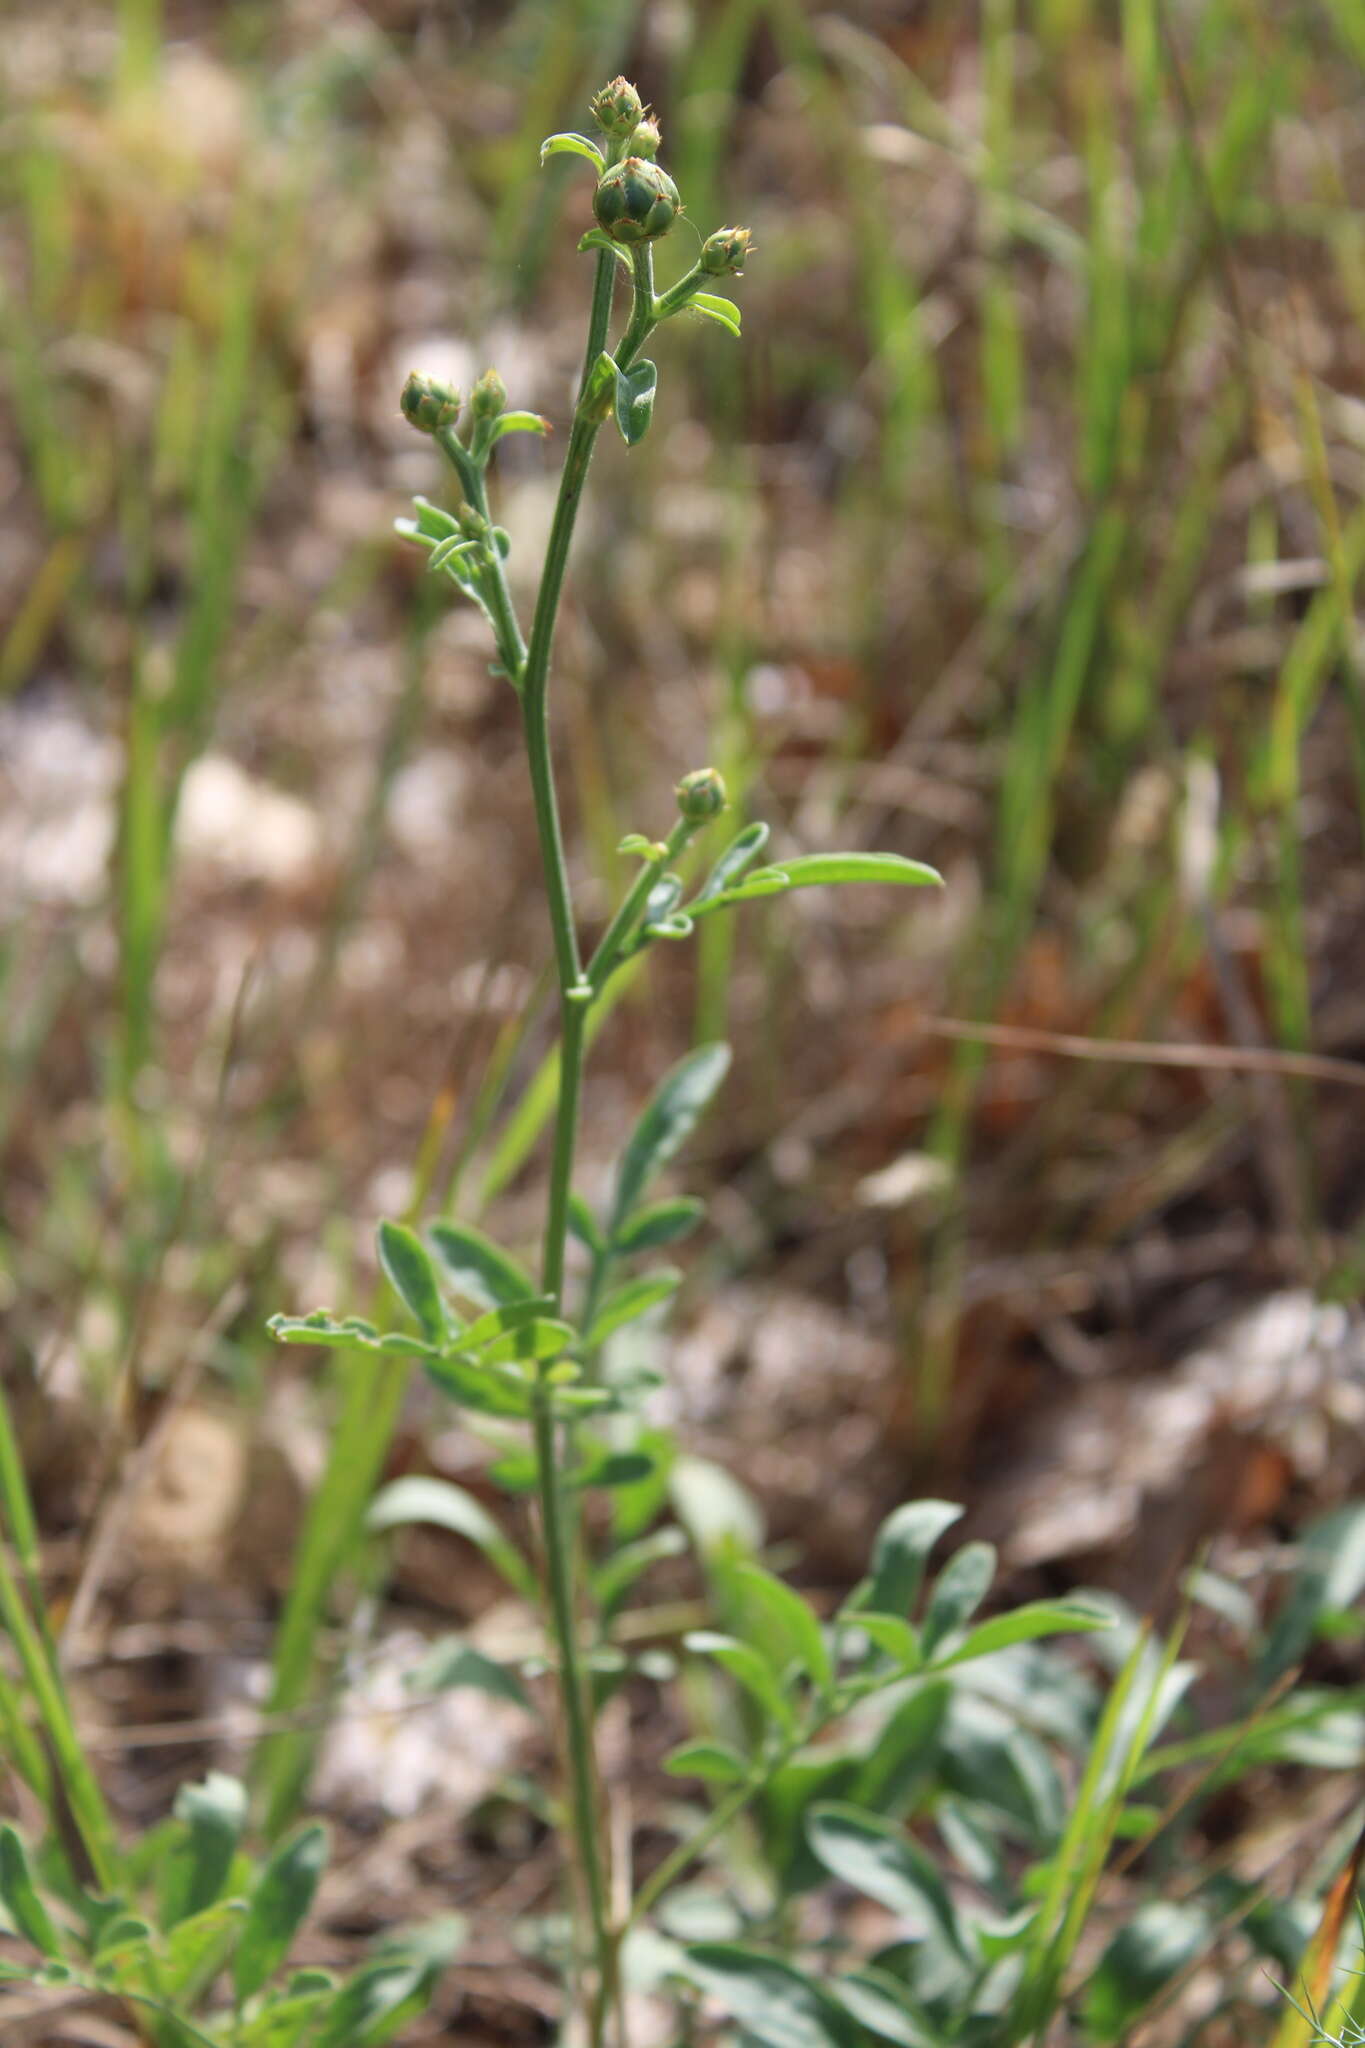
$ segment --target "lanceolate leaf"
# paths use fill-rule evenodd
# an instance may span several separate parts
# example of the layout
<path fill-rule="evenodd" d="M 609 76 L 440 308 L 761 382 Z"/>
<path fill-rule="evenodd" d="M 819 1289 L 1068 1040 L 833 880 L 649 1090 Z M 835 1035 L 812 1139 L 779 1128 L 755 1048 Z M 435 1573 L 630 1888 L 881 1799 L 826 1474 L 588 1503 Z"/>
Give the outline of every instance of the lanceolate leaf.
<path fill-rule="evenodd" d="M 719 909 L 808 887 L 852 883 L 875 883 L 908 886 L 940 886 L 943 878 L 930 866 L 890 854 L 833 854 L 800 856 L 758 870 L 709 898 L 699 898 L 685 906 L 693 917 L 706 916 Z"/>
<path fill-rule="evenodd" d="M 430 1254 L 415 1233 L 404 1225 L 386 1220 L 379 1224 L 377 1239 L 380 1262 L 388 1281 L 431 1342 L 439 1342 L 445 1334 L 446 1318 Z"/>
<path fill-rule="evenodd" d="M 531 1568 L 481 1504 L 467 1490 L 443 1480 L 415 1475 L 395 1480 L 376 1495 L 365 1522 L 373 1533 L 418 1523 L 444 1528 L 475 1544 L 503 1576 L 522 1595 L 534 1603 L 537 1593 L 535 1578 Z"/>
<path fill-rule="evenodd" d="M 778 1672 L 793 1662 L 820 1687 L 826 1687 L 833 1679 L 833 1665 L 820 1623 L 811 1608 L 794 1590 L 756 1564 L 745 1561 L 726 1574 L 728 1580 L 757 1613 L 761 1623 L 754 1640 L 761 1653 L 775 1647 Z"/>
<path fill-rule="evenodd" d="M 789 1731 L 794 1725 L 794 1710 L 766 1661 L 750 1646 L 718 1632 L 696 1631 L 684 1638 L 684 1646 L 695 1654 L 707 1656 L 730 1672 L 766 1712 L 770 1719 Z"/>
<path fill-rule="evenodd" d="M 922 1582 L 927 1558 L 936 1541 L 964 1512 L 959 1505 L 930 1499 L 906 1503 L 884 1520 L 874 1542 L 870 1578 L 853 1603 L 857 1608 L 904 1617 L 910 1612 Z"/>
<path fill-rule="evenodd" d="M 783 1961 L 737 1943 L 704 1943 L 686 1949 L 688 1973 L 739 2023 L 747 2040 L 768 2048 L 857 2048 L 859 2029 L 818 1983 Z"/>
<path fill-rule="evenodd" d="M 758 821 L 743 829 L 718 858 L 697 894 L 693 907 L 723 893 L 735 883 L 736 879 L 757 856 L 767 842 L 770 829 L 766 822 Z"/>
<path fill-rule="evenodd" d="M 550 136 L 542 143 L 540 155 L 542 165 L 553 156 L 563 154 L 572 154 L 583 158 L 591 163 L 600 174 L 605 167 L 605 160 L 600 149 L 588 138 L 576 133 L 560 132 Z"/>
<path fill-rule="evenodd" d="M 832 1874 L 900 1916 L 920 1938 L 931 1935 L 944 1938 L 960 1952 L 963 1938 L 943 1880 L 927 1854 L 893 1823 L 852 1806 L 829 1802 L 813 1809 L 806 1827 L 815 1854 Z"/>
<path fill-rule="evenodd" d="M 680 1197 L 662 1201 L 637 1212 L 616 1238 L 614 1250 L 622 1257 L 675 1242 L 690 1234 L 705 1213 L 704 1203 L 692 1197 Z"/>
<path fill-rule="evenodd" d="M 721 1084 L 730 1065 L 730 1047 L 720 1042 L 699 1047 L 674 1066 L 661 1082 L 639 1120 L 624 1153 L 618 1173 L 610 1234 L 614 1237 L 632 1214 L 648 1183 L 680 1149 Z"/>
<path fill-rule="evenodd" d="M 175 1799 L 174 1812 L 184 1831 L 168 1859 L 163 1884 L 160 1920 L 166 1930 L 210 1907 L 222 1895 L 246 1820 L 247 1802 L 245 1787 L 235 1778 L 213 1771 L 202 1784 L 182 1785 Z"/>
<path fill-rule="evenodd" d="M 524 1379 L 509 1372 L 448 1355 L 425 1361 L 427 1374 L 447 1397 L 475 1412 L 507 1419 L 524 1419 L 530 1415 L 532 1403 L 531 1387 Z"/>
<path fill-rule="evenodd" d="M 736 303 L 719 294 L 695 293 L 688 302 L 689 306 L 722 326 L 737 339 L 741 335 L 741 311 Z"/>
<path fill-rule="evenodd" d="M 62 1948 L 56 1930 L 39 1896 L 31 1874 L 24 1846 L 16 1830 L 7 1824 L 0 1828 L 0 1900 L 19 1934 L 43 1955 L 55 1958 L 61 1956 Z"/>
<path fill-rule="evenodd" d="M 311 1907 L 328 1855 L 325 1829 L 313 1823 L 285 1839 L 272 1854 L 258 1880 L 250 1900 L 247 1919 L 233 1962 L 234 1989 L 239 2002 L 253 1996 L 277 1970 Z"/>
<path fill-rule="evenodd" d="M 1041 1601 L 1028 1604 L 980 1624 L 945 1655 L 934 1660 L 934 1668 L 941 1669 L 988 1655 L 1017 1643 L 1048 1635 L 1094 1631 L 1113 1627 L 1113 1616 L 1079 1601 Z"/>
<path fill-rule="evenodd" d="M 587 1350 L 595 1350 L 620 1328 L 642 1316 L 675 1293 L 683 1276 L 675 1269 L 668 1269 L 662 1272 L 643 1275 L 624 1284 L 609 1295 L 601 1307 L 585 1340 Z"/>
<path fill-rule="evenodd" d="M 457 1293 L 487 1310 L 536 1297 L 538 1291 L 530 1276 L 518 1262 L 475 1228 L 439 1222 L 430 1228 L 427 1235 L 448 1280 Z"/>
<path fill-rule="evenodd" d="M 995 1574 L 996 1552 L 992 1545 L 978 1542 L 966 1545 L 952 1557 L 937 1579 L 928 1603 L 921 1632 L 925 1656 L 930 1657 L 937 1644 L 949 1637 L 969 1619 L 986 1595 Z"/>

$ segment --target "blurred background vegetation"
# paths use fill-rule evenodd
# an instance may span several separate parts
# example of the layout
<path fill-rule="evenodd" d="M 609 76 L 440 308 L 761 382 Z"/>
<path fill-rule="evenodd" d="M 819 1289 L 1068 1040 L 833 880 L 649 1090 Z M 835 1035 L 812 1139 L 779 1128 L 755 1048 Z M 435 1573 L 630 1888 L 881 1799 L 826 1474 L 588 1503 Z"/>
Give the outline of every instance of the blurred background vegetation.
<path fill-rule="evenodd" d="M 667 333 L 656 429 L 638 451 L 604 447 L 572 573 L 557 692 L 576 877 L 594 918 L 621 886 L 620 835 L 664 826 L 677 773 L 713 760 L 782 850 L 877 843 L 940 866 L 941 900 L 811 896 L 714 925 L 629 988 L 601 1035 L 588 1095 L 587 1161 L 606 1162 L 661 1061 L 733 1028 L 740 1064 L 692 1169 L 720 1224 L 692 1263 L 673 1419 L 745 1482 L 814 1583 L 846 1584 L 881 1511 L 921 1483 L 961 1496 L 1021 1579 L 1103 1578 L 1145 1602 L 1199 1549 L 1258 1585 L 1299 1527 L 1359 1485 L 1365 1357 L 1350 1313 L 1365 1262 L 1362 1150 L 1365 683 L 1356 597 L 1365 555 L 1365 9 L 1355 0 L 868 0 L 835 10 L 791 0 L 403 0 L 10 2 L 0 43 L 0 1148 L 0 1371 L 16 1399 L 55 1571 L 91 1632 L 92 1713 L 164 1723 L 249 1695 L 325 1429 L 325 1404 L 263 1338 L 271 1308 L 364 1305 L 373 1217 L 450 1206 L 516 1240 L 537 1213 L 544 1101 L 510 1117 L 545 1048 L 545 940 L 512 699 L 489 675 L 481 621 L 447 603 L 389 529 L 437 466 L 396 410 L 409 367 L 462 383 L 496 361 L 517 404 L 566 424 L 586 319 L 588 178 L 536 151 L 618 69 L 652 98 L 690 217 L 753 225 L 740 345 L 705 323 Z M 550 459 L 515 439 L 500 457 L 500 510 L 528 576 L 549 516 Z M 417 1404 L 392 1464 L 478 1479 L 473 1448 Z M 398 1577 L 406 1597 L 477 1613 L 489 1594 L 414 1542 Z M 192 1752 L 170 1742 L 126 1752 L 124 1800 L 154 1802 Z M 156 1666 L 107 1655 L 109 1632 L 156 1625 Z"/>

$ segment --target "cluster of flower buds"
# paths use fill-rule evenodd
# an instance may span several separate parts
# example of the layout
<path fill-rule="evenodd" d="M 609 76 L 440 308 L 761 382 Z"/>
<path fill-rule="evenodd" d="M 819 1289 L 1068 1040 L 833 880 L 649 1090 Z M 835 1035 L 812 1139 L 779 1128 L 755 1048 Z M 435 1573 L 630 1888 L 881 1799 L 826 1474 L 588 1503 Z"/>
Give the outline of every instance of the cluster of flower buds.
<path fill-rule="evenodd" d="M 644 117 L 645 108 L 637 88 L 623 76 L 618 76 L 594 94 L 590 104 L 593 116 L 603 134 L 614 140 L 623 141 L 630 137 Z"/>
<path fill-rule="evenodd" d="M 597 184 L 593 200 L 593 211 L 598 224 L 614 241 L 627 246 L 655 240 L 669 231 L 682 208 L 677 186 L 660 165 L 644 157 L 629 156 L 607 170 Z"/>
<path fill-rule="evenodd" d="M 752 234 L 750 229 L 743 227 L 724 227 L 715 231 L 703 244 L 698 261 L 701 269 L 711 276 L 742 273 L 744 261 L 751 247 Z"/>
<path fill-rule="evenodd" d="M 454 427 L 460 415 L 462 400 L 459 392 L 439 381 L 414 371 L 409 374 L 402 391 L 400 404 L 404 417 L 420 431 L 431 434 Z"/>
<path fill-rule="evenodd" d="M 470 394 L 471 412 L 475 420 L 493 420 L 506 410 L 508 395 L 504 382 L 496 370 L 490 368 L 477 379 Z"/>

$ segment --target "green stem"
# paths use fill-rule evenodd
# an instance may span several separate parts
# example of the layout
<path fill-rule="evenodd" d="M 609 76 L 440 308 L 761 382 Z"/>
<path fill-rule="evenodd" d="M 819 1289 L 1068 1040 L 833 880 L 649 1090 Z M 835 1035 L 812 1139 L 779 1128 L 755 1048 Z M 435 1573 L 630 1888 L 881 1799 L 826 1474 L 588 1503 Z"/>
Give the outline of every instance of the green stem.
<path fill-rule="evenodd" d="M 508 585 L 502 556 L 495 546 L 489 546 L 488 559 L 480 578 L 481 589 L 491 614 L 498 653 L 512 683 L 519 690 L 527 652 Z M 456 471 L 466 502 L 492 526 L 484 471 L 460 441 L 453 427 L 439 432 L 435 438 Z"/>
<path fill-rule="evenodd" d="M 560 994 L 561 1030 L 559 1082 L 542 1269 L 543 1290 L 559 1301 L 563 1291 L 568 1216 L 591 990 L 584 981 L 551 755 L 548 697 L 551 652 L 578 510 L 601 419 L 589 415 L 580 398 L 571 431 L 521 678 L 524 732 Z M 616 1947 L 610 1926 L 606 1858 L 599 1834 L 591 1713 L 579 1652 L 574 1580 L 575 1548 L 566 1522 L 552 1388 L 542 1373 L 534 1394 L 533 1427 L 552 1626 L 558 1655 L 576 1859 L 591 1923 L 597 1979 L 588 2015 L 592 2048 L 602 2048 L 606 2019 L 616 2000 Z M 612 293 L 600 263 L 585 354 L 584 388 L 606 341 Z M 642 321 L 642 282 L 652 275 L 649 263 L 636 258 L 635 308 L 625 341 L 636 348 L 648 330 L 648 317 Z M 653 294 L 648 285 L 648 312 L 652 316 Z"/>
<path fill-rule="evenodd" d="M 599 994 L 612 974 L 646 904 L 651 890 L 673 860 L 683 851 L 701 826 L 680 818 L 659 853 L 644 864 L 602 938 L 588 965 L 587 978 L 595 996 Z"/>

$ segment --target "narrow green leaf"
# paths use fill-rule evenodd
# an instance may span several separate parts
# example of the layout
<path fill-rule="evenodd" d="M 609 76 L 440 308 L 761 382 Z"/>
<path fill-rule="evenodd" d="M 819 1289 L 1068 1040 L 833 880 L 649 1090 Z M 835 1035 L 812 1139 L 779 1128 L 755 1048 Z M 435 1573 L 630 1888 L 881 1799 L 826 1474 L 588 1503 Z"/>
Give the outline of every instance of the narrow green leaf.
<path fill-rule="evenodd" d="M 426 1373 L 448 1398 L 478 1413 L 509 1419 L 525 1419 L 530 1415 L 532 1403 L 531 1389 L 524 1379 L 457 1356 L 446 1355 L 425 1361 Z"/>
<path fill-rule="evenodd" d="M 451 1286 L 458 1294 L 487 1310 L 536 1297 L 539 1292 L 530 1276 L 520 1264 L 475 1228 L 442 1222 L 432 1226 L 426 1234 Z"/>
<path fill-rule="evenodd" d="M 784 1693 L 768 1663 L 750 1645 L 718 1632 L 702 1630 L 692 1632 L 684 1637 L 684 1647 L 693 1653 L 707 1657 L 727 1670 L 755 1700 L 771 1720 L 790 1732 L 795 1726 L 794 1707 Z"/>
<path fill-rule="evenodd" d="M 921 1630 L 921 1639 L 926 1658 L 931 1658 L 935 1647 L 963 1626 L 986 1596 L 994 1577 L 997 1559 L 994 1545 L 978 1542 L 965 1546 L 952 1557 L 939 1575 L 929 1598 Z"/>
<path fill-rule="evenodd" d="M 502 413 L 492 424 L 490 431 L 490 445 L 495 444 L 508 433 L 527 432 L 547 437 L 553 430 L 552 422 L 548 418 L 526 410 L 513 410 Z"/>
<path fill-rule="evenodd" d="M 881 2039 L 897 2044 L 897 2048 L 939 2048 L 939 2044 L 920 2022 L 905 1988 L 890 1972 L 869 1966 L 840 1978 L 832 1986 L 833 1994 L 860 2025 Z"/>
<path fill-rule="evenodd" d="M 310 1909 L 327 1859 L 327 1835 L 322 1825 L 313 1822 L 288 1837 L 272 1852 L 250 1896 L 246 1921 L 233 1963 L 233 1984 L 239 2004 L 261 1989 L 284 1959 L 293 1940 Z"/>
<path fill-rule="evenodd" d="M 594 1351 L 619 1329 L 642 1316 L 675 1293 L 681 1282 L 682 1273 L 672 1268 L 628 1281 L 608 1295 L 603 1303 L 585 1340 L 585 1350 Z"/>
<path fill-rule="evenodd" d="M 685 1743 L 671 1751 L 664 1761 L 664 1768 L 671 1776 L 692 1777 L 719 1784 L 736 1784 L 744 1782 L 750 1774 L 750 1765 L 739 1753 L 725 1745 L 709 1741 L 698 1740 Z"/>
<path fill-rule="evenodd" d="M 744 1554 L 755 1552 L 763 1540 L 763 1516 L 751 1493 L 729 1472 L 714 1461 L 689 1455 L 677 1458 L 670 1474 L 670 1492 L 675 1512 L 703 1557 L 710 1560 L 737 1552 Z"/>
<path fill-rule="evenodd" d="M 335 1994 L 330 1979 L 327 1984 L 301 1990 L 292 1990 L 274 2000 L 243 2027 L 235 2037 L 234 2048 L 300 2048 L 316 2019 L 330 2004 Z"/>
<path fill-rule="evenodd" d="M 580 239 L 577 245 L 578 252 L 596 251 L 611 254 L 629 274 L 632 269 L 630 257 L 622 247 L 616 243 L 601 228 L 595 228 L 586 232 Z"/>
<path fill-rule="evenodd" d="M 774 867 L 754 871 L 740 888 L 783 877 L 788 888 L 859 883 L 911 886 L 942 886 L 942 876 L 928 865 L 888 853 L 835 853 L 798 856 L 784 860 Z"/>
<path fill-rule="evenodd" d="M 534 1317 L 482 1349 L 479 1361 L 481 1365 L 494 1366 L 518 1362 L 532 1362 L 556 1358 L 574 1342 L 576 1333 L 571 1325 L 556 1318 Z"/>
<path fill-rule="evenodd" d="M 654 1564 L 680 1555 L 687 1547 L 685 1533 L 675 1526 L 669 1525 L 650 1534 L 611 1550 L 591 1576 L 592 1592 L 597 1605 L 607 1615 L 613 1613 L 632 1586 Z M 658 1484 L 663 1477 L 659 1469 L 659 1459 L 651 1459 L 649 1479 Z M 617 1518 L 619 1529 L 620 1513 L 618 1505 Z"/>
<path fill-rule="evenodd" d="M 779 1676 L 792 1661 L 821 1689 L 829 1687 L 834 1676 L 831 1656 L 818 1618 L 800 1595 L 756 1563 L 743 1562 L 726 1575 L 747 1603 L 751 1603 L 767 1626 L 757 1632 L 756 1646 L 763 1654 L 767 1643 L 774 1640 L 780 1647 L 775 1669 Z"/>
<path fill-rule="evenodd" d="M 944 1938 L 960 1954 L 964 1952 L 963 1936 L 949 1895 L 935 1864 L 913 1840 L 892 1822 L 843 1803 L 826 1802 L 813 1809 L 807 1821 L 807 1834 L 816 1855 L 830 1873 L 901 1917 L 919 1938 Z"/>
<path fill-rule="evenodd" d="M 744 828 L 730 843 L 716 861 L 694 899 L 694 904 L 704 902 L 725 892 L 763 848 L 769 836 L 769 826 L 765 822 L 757 821 Z"/>
<path fill-rule="evenodd" d="M 721 295 L 699 292 L 691 296 L 687 306 L 721 325 L 737 339 L 741 334 L 741 309 L 736 303 Z"/>
<path fill-rule="evenodd" d="M 413 1691 L 424 1694 L 465 1688 L 475 1690 L 530 1711 L 531 1703 L 523 1686 L 514 1672 L 457 1636 L 451 1636 L 436 1642 L 409 1675 L 408 1684 Z"/>
<path fill-rule="evenodd" d="M 576 155 L 590 162 L 600 174 L 605 168 L 605 159 L 600 149 L 588 138 L 575 132 L 558 132 L 546 138 L 541 146 L 540 159 L 542 166 L 553 156 L 564 154 Z"/>
<path fill-rule="evenodd" d="M 159 1986 L 172 2003 L 200 1987 L 207 1976 L 217 1976 L 226 1953 L 234 1945 L 238 1929 L 244 1921 L 247 1909 L 243 1899 L 224 1899 L 183 1920 L 165 1935 L 163 1953 L 158 1966 Z"/>
<path fill-rule="evenodd" d="M 627 446 L 634 446 L 643 438 L 651 422 L 657 386 L 657 366 L 649 359 L 642 359 L 623 372 L 618 371 L 614 397 L 615 420 L 619 431 Z"/>
<path fill-rule="evenodd" d="M 869 1612 L 856 1614 L 856 1625 L 876 1647 L 892 1658 L 901 1671 L 906 1673 L 918 1670 L 923 1661 L 918 1634 L 911 1624 L 893 1615 Z"/>
<path fill-rule="evenodd" d="M 869 1579 L 849 1606 L 904 1618 L 910 1612 L 922 1583 L 927 1557 L 938 1539 L 964 1513 L 962 1507 L 941 1500 L 931 1499 L 907 1503 L 893 1511 L 880 1526 L 874 1542 Z"/>
<path fill-rule="evenodd" d="M 586 1249 L 595 1254 L 599 1254 L 606 1249 L 606 1240 L 587 1201 L 575 1191 L 569 1196 L 568 1219 L 570 1232 Z"/>
<path fill-rule="evenodd" d="M 313 2048 L 377 2048 L 422 2010 L 430 1995 L 436 1973 L 429 1963 L 401 1956 L 367 1963 L 342 1986 L 317 2037 Z"/>
<path fill-rule="evenodd" d="M 461 1352 L 475 1352 L 507 1333 L 524 1328 L 530 1323 L 551 1313 L 556 1305 L 553 1296 L 540 1295 L 487 1311 L 459 1332 L 458 1347 Z"/>
<path fill-rule="evenodd" d="M 291 1344 L 307 1344 L 338 1349 L 375 1348 L 380 1334 L 375 1326 L 362 1318 L 354 1317 L 338 1321 L 325 1310 L 316 1310 L 302 1317 L 294 1317 L 278 1314 L 269 1317 L 266 1327 L 277 1342 Z"/>
<path fill-rule="evenodd" d="M 638 1211 L 617 1235 L 613 1248 L 618 1255 L 624 1257 L 677 1242 L 691 1233 L 705 1214 L 705 1204 L 693 1197 L 678 1197 L 656 1203 Z"/>
<path fill-rule="evenodd" d="M 643 1112 L 625 1149 L 617 1176 L 610 1229 L 613 1238 L 635 1209 L 646 1186 L 683 1145 L 723 1081 L 730 1064 L 730 1048 L 721 1042 L 699 1047 L 676 1064 L 664 1077 Z"/>
<path fill-rule="evenodd" d="M 178 1789 L 173 1812 L 183 1831 L 167 1859 L 163 1875 L 159 1916 L 162 1927 L 168 1930 L 206 1910 L 219 1899 L 226 1884 L 247 1817 L 247 1793 L 242 1782 L 214 1771 L 200 1784 L 187 1784 Z"/>
<path fill-rule="evenodd" d="M 963 1640 L 946 1654 L 933 1660 L 933 1669 L 943 1669 L 988 1655 L 1017 1643 L 1044 1636 L 1103 1630 L 1113 1626 L 1112 1616 L 1082 1601 L 1033 1602 L 991 1619 L 971 1630 Z"/>
<path fill-rule="evenodd" d="M 429 1341 L 439 1343 L 446 1333 L 446 1318 L 431 1256 L 417 1235 L 405 1225 L 386 1220 L 378 1226 L 377 1240 L 380 1263 L 386 1277 Z"/>
<path fill-rule="evenodd" d="M 366 1528 L 376 1533 L 414 1524 L 429 1524 L 453 1532 L 476 1545 L 513 1588 L 534 1604 L 538 1594 L 534 1572 L 491 1516 L 471 1494 L 455 1484 L 434 1478 L 414 1475 L 398 1479 L 383 1488 L 375 1498 L 366 1517 Z"/>
<path fill-rule="evenodd" d="M 1152 1999 L 1200 1954 L 1210 1937 L 1209 1916 L 1201 1906 L 1169 1900 L 1152 1900 L 1140 1905 L 1112 1940 L 1085 1988 L 1084 2010 L 1088 2033 L 1100 2043 L 1114 2042 L 1125 2036 Z"/>
<path fill-rule="evenodd" d="M 818 1982 L 783 1961 L 737 1943 L 703 1943 L 689 1946 L 685 1952 L 688 1973 L 740 2024 L 746 2040 L 765 2048 L 857 2048 L 859 2029 Z"/>
<path fill-rule="evenodd" d="M 12 1825 L 0 1826 L 0 1901 L 18 1933 L 43 1955 L 52 1958 L 60 1958 L 63 1949 L 57 1931 L 40 1898 L 32 1876 L 23 1842 Z"/>

